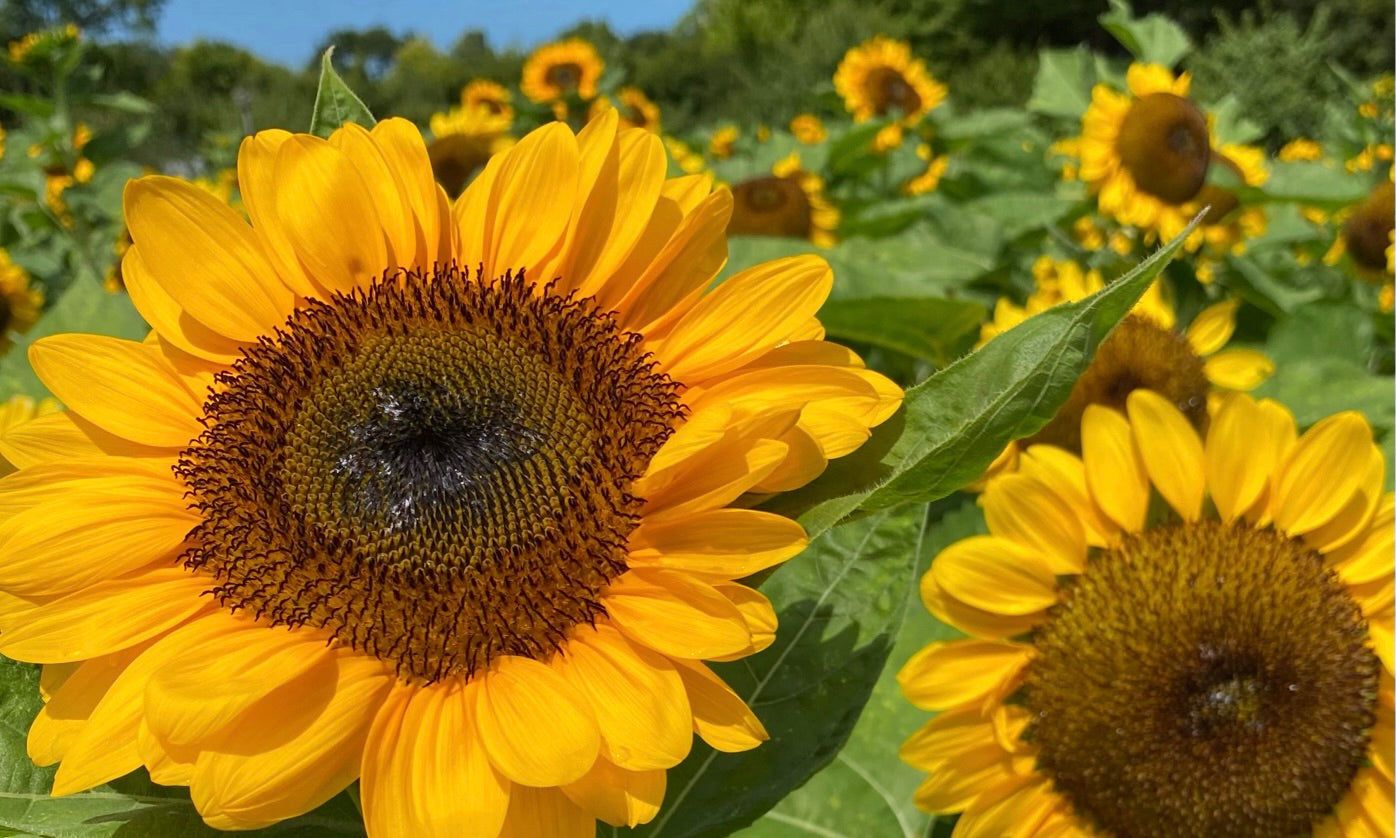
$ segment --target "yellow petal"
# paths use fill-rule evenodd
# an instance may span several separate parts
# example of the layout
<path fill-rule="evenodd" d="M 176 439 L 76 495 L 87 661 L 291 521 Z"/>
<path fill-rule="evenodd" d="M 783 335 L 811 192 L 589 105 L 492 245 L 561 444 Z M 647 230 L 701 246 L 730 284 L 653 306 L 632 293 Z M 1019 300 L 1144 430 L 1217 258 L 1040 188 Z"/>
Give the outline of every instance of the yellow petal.
<path fill-rule="evenodd" d="M 421 243 L 416 265 L 427 269 L 438 261 L 445 261 L 453 256 L 452 237 L 455 231 L 448 217 L 449 207 L 432 174 L 428 155 L 420 131 L 408 120 L 394 117 L 380 120 L 373 126 L 371 133 L 373 140 L 396 179 L 399 188 L 415 221 Z"/>
<path fill-rule="evenodd" d="M 1047 568 L 1054 574 L 1079 574 L 1084 566 L 1087 548 L 1084 528 L 1076 510 L 1039 479 L 1020 473 L 1003 475 L 989 482 L 982 496 L 982 502 L 988 527 L 994 535 L 1011 541 L 1046 560 Z"/>
<path fill-rule="evenodd" d="M 657 334 L 655 324 L 667 317 L 672 319 L 683 314 L 725 263 L 727 255 L 725 231 L 731 214 L 732 202 L 731 193 L 724 188 L 706 197 L 694 210 L 684 215 L 657 253 L 650 254 L 644 246 L 636 246 L 611 282 L 616 291 L 624 291 L 626 296 L 614 305 L 626 327 L 647 335 Z M 656 219 L 662 211 L 663 202 L 657 205 Z M 656 232 L 666 232 L 666 225 L 661 223 Z M 650 236 L 648 228 L 641 241 Z"/>
<path fill-rule="evenodd" d="M 596 831 L 595 818 L 572 801 L 558 789 L 515 786 L 511 794 L 509 807 L 504 824 L 497 838 L 538 838 L 542 836 L 561 838 L 594 838 Z"/>
<path fill-rule="evenodd" d="M 329 675 L 331 697 L 297 733 L 278 747 L 259 748 L 250 754 L 217 753 L 200 755 L 189 783 L 195 807 L 207 823 L 219 829 L 244 829 L 264 827 L 308 812 L 336 795 L 358 777 L 370 726 L 393 680 L 392 671 L 382 662 L 367 656 L 339 655 L 336 670 Z M 467 771 L 452 771 L 448 787 L 434 786 L 433 807 L 437 822 L 454 825 L 478 823 L 476 810 L 467 812 L 469 820 L 449 818 L 466 807 L 464 790 L 470 788 Z M 470 742 L 451 738 L 452 747 L 434 749 L 449 752 L 458 765 L 472 750 Z M 468 730 L 468 726 L 452 727 L 444 713 L 430 730 L 444 739 L 452 733 Z M 421 784 L 407 787 L 429 795 L 430 780 Z M 267 725 L 267 718 L 257 718 L 251 726 L 254 730 Z M 477 745 L 472 749 L 478 763 L 486 762 Z"/>
<path fill-rule="evenodd" d="M 126 220 L 140 257 L 151 278 L 190 316 L 217 333 L 242 342 L 251 342 L 283 323 L 294 307 L 294 292 L 280 281 L 250 228 L 235 211 L 201 188 L 178 179 L 152 175 L 128 182 L 123 199 Z"/>
<path fill-rule="evenodd" d="M 941 713 L 924 725 L 903 743 L 899 750 L 899 757 L 908 764 L 922 771 L 935 772 L 948 765 L 952 767 L 963 757 L 994 742 L 992 724 L 978 706 L 961 706 Z"/>
<path fill-rule="evenodd" d="M 1279 466 L 1272 483 L 1271 512 L 1274 521 L 1281 530 L 1292 536 L 1302 535 L 1329 522 L 1348 502 L 1364 481 L 1373 444 L 1370 427 L 1360 414 L 1350 411 L 1329 417 L 1317 423 L 1300 437 L 1287 457 Z"/>
<path fill-rule="evenodd" d="M 323 296 L 324 289 L 314 283 L 300 263 L 286 228 L 279 223 L 275 215 L 276 194 L 282 186 L 276 175 L 276 158 L 280 148 L 293 134 L 280 129 L 266 129 L 244 138 L 239 148 L 237 165 L 239 184 L 239 195 L 263 250 L 269 261 L 275 264 L 277 272 L 287 286 L 303 297 Z"/>
<path fill-rule="evenodd" d="M 1325 524 L 1304 534 L 1303 540 L 1323 555 L 1328 555 L 1367 533 L 1382 499 L 1382 490 L 1387 474 L 1387 469 L 1381 451 L 1373 445 L 1369 450 L 1363 478 L 1345 505 Z"/>
<path fill-rule="evenodd" d="M 1116 534 L 1116 528 L 1096 507 L 1090 497 L 1086 481 L 1084 464 L 1078 456 L 1052 445 L 1033 445 L 1024 450 L 1019 458 L 1018 469 L 1019 473 L 1039 480 L 1064 502 L 1083 527 L 1087 544 L 1098 547 L 1108 546 Z"/>
<path fill-rule="evenodd" d="M 40 465 L 98 459 L 105 463 L 107 457 L 140 458 L 155 458 L 169 463 L 171 450 L 140 445 L 105 432 L 68 410 L 38 417 L 6 431 L 0 437 L 0 454 L 18 469 L 27 469 Z"/>
<path fill-rule="evenodd" d="M 502 275 L 504 271 L 535 268 L 561 246 L 573 212 L 579 176 L 580 155 L 575 137 L 564 123 L 553 122 L 530 133 L 504 154 L 492 184 L 488 225 L 484 235 L 484 251 L 480 256 L 488 276 Z M 549 281 L 552 277 L 535 276 L 528 274 L 537 283 Z"/>
<path fill-rule="evenodd" d="M 1229 523 L 1235 520 L 1262 496 L 1273 470 L 1276 444 L 1266 436 L 1273 430 L 1264 420 L 1261 409 L 1253 399 L 1241 394 L 1229 396 L 1213 417 L 1208 432 L 1205 449 L 1207 482 L 1214 503 L 1222 520 Z"/>
<path fill-rule="evenodd" d="M 0 615 L 0 654 L 19 660 L 43 663 L 67 662 L 93 658 L 135 645 L 180 623 L 212 604 L 202 593 L 208 589 L 210 580 L 176 567 L 151 570 L 98 583 L 66 596 L 24 609 L 7 608 Z"/>
<path fill-rule="evenodd" d="M 1051 607 L 1057 600 L 1056 578 L 1041 552 L 1023 547 L 998 536 L 974 536 L 954 543 L 941 552 L 933 561 L 930 572 L 941 591 L 968 605 L 990 612 L 1012 616 L 1032 615 Z"/>
<path fill-rule="evenodd" d="M 604 595 L 603 603 L 614 623 L 630 639 L 671 657 L 686 659 L 699 659 L 738 653 L 751 645 L 751 634 L 740 611 L 731 602 L 710 586 L 696 579 L 674 571 L 633 569 L 614 580 Z"/>
<path fill-rule="evenodd" d="M 374 200 L 374 206 L 388 245 L 389 262 L 394 266 L 407 267 L 424 267 L 418 263 L 418 252 L 425 244 L 420 238 L 411 206 L 402 183 L 367 129 L 355 123 L 346 123 L 333 132 L 328 139 L 329 144 L 342 152 L 359 175 Z"/>
<path fill-rule="evenodd" d="M 707 744 L 716 750 L 729 753 L 742 752 L 756 747 L 769 738 L 764 727 L 747 705 L 732 689 L 701 662 L 675 659 L 674 663 L 683 680 L 693 714 L 694 729 Z"/>
<path fill-rule="evenodd" d="M 1393 538 L 1393 495 L 1387 492 L 1380 502 L 1365 533 L 1359 538 L 1342 547 L 1333 557 L 1337 571 L 1347 584 L 1360 584 L 1391 575 L 1396 544 Z"/>
<path fill-rule="evenodd" d="M 594 817 L 614 826 L 633 826 L 649 822 L 658 812 L 664 797 L 666 782 L 666 772 L 662 770 L 632 771 L 617 767 L 604 758 L 600 758 L 584 778 L 561 788 L 567 798 Z"/>
<path fill-rule="evenodd" d="M 816 313 L 832 288 L 832 272 L 824 260 L 815 256 L 796 256 L 769 262 L 736 274 L 700 300 L 675 326 L 657 354 L 669 375 L 690 386 L 739 367 L 787 339 L 791 331 Z"/>
<path fill-rule="evenodd" d="M 1204 374 L 1213 385 L 1219 388 L 1240 391 L 1250 391 L 1257 387 L 1274 373 L 1275 365 L 1267 356 L 1255 350 L 1237 347 L 1224 350 L 1212 355 L 1204 360 Z"/>
<path fill-rule="evenodd" d="M 1044 777 L 1037 779 L 985 806 L 974 805 L 962 815 L 956 827 L 958 838 L 1002 838 L 1006 836 L 1031 836 L 1036 834 L 1036 828 L 1058 809 L 1058 801 L 1051 789 L 1050 781 Z"/>
<path fill-rule="evenodd" d="M 141 444 L 160 447 L 183 448 L 203 430 L 198 421 L 203 411 L 199 400 L 154 346 L 97 335 L 64 334 L 42 338 L 29 346 L 29 358 L 35 372 L 55 396 L 75 412 L 110 433 Z"/>
<path fill-rule="evenodd" d="M 1236 299 L 1229 299 L 1214 304 L 1201 311 L 1187 328 L 1185 337 L 1197 356 L 1209 356 L 1221 349 L 1231 337 L 1235 330 L 1236 312 L 1241 302 Z"/>
<path fill-rule="evenodd" d="M 1024 634 L 1045 618 L 1045 612 L 1040 612 L 1024 616 L 1008 616 L 970 606 L 943 592 L 934 578 L 934 574 L 928 571 L 922 577 L 919 589 L 923 602 L 935 617 L 969 635 L 989 639 L 1007 639 Z"/>
<path fill-rule="evenodd" d="M 742 509 L 715 509 L 666 523 L 643 523 L 631 534 L 628 561 L 630 565 L 678 570 L 712 579 L 739 579 L 775 565 L 800 553 L 808 543 L 803 529 L 797 522 L 768 512 Z"/>
<path fill-rule="evenodd" d="M 1012 758 L 996 747 L 989 746 L 967 753 L 959 762 L 930 775 L 916 790 L 914 800 L 917 806 L 927 811 L 946 813 L 963 811 L 972 804 L 982 805 L 998 800 L 1011 793 L 1027 781 L 1015 774 Z"/>
<path fill-rule="evenodd" d="M 662 141 L 650 131 L 622 132 L 615 150 L 617 161 L 613 188 L 607 188 L 603 200 L 612 208 L 609 213 L 592 213 L 590 201 L 578 219 L 570 273 L 581 295 L 597 295 L 625 261 L 647 228 L 664 184 L 665 159 Z M 602 174 L 602 182 L 607 183 L 607 176 Z M 605 230 L 593 230 L 598 225 Z"/>
<path fill-rule="evenodd" d="M 150 646 L 146 643 L 77 664 L 60 687 L 53 691 L 31 725 L 27 740 L 27 754 L 38 765 L 50 765 L 64 758 L 84 728 L 101 700 L 130 663 Z M 46 674 L 54 667 L 45 667 Z"/>
<path fill-rule="evenodd" d="M 569 640 L 566 654 L 557 656 L 551 664 L 586 700 L 601 732 L 603 755 L 622 768 L 632 770 L 665 769 L 677 764 L 688 754 L 692 740 L 692 716 L 681 677 L 666 657 L 628 642 L 619 631 L 601 622 L 593 628 L 580 627 Z"/>
<path fill-rule="evenodd" d="M 1143 529 L 1149 504 L 1149 480 L 1145 465 L 1135 445 L 1129 422 L 1118 411 L 1099 405 L 1088 405 L 1084 411 L 1082 423 L 1082 448 L 1087 486 L 1095 506 L 1125 532 L 1136 533 Z"/>
<path fill-rule="evenodd" d="M 1134 390 L 1127 399 L 1127 410 L 1137 448 L 1152 482 L 1162 496 L 1185 521 L 1195 521 L 1200 517 L 1206 485 L 1204 453 L 1202 443 L 1195 430 L 1179 410 L 1162 396 L 1147 390 Z"/>
<path fill-rule="evenodd" d="M 897 680 L 906 698 L 918 707 L 929 710 L 943 710 L 981 698 L 1015 676 L 1029 660 L 1031 647 L 1020 644 L 982 640 L 960 640 L 933 643 L 914 654 L 898 671 Z"/>
<path fill-rule="evenodd" d="M 205 325 L 191 316 L 184 308 L 151 274 L 139 249 L 133 247 L 128 249 L 121 263 L 123 282 L 134 306 L 144 319 L 165 339 L 192 355 L 220 364 L 230 364 L 240 356 L 242 344 Z"/>
<path fill-rule="evenodd" d="M 682 472 L 662 490 L 648 494 L 636 486 L 637 492 L 646 498 L 645 517 L 651 521 L 665 521 L 726 506 L 774 471 L 787 455 L 789 448 L 785 443 L 770 439 L 759 439 L 748 447 L 737 444 L 728 444 L 727 439 L 741 439 L 740 433 L 734 432 L 724 436 L 724 441 L 712 447 L 706 456 L 694 457 L 684 464 Z"/>
<path fill-rule="evenodd" d="M 495 834 L 503 824 L 511 795 L 510 784 L 490 763 L 477 732 L 477 689 L 474 683 L 443 682 L 423 687 L 395 686 L 373 720 L 363 749 L 362 794 L 365 825 L 371 835 L 384 836 Z"/>
<path fill-rule="evenodd" d="M 545 664 L 526 658 L 504 655 L 489 673 L 477 679 L 479 686 L 476 698 L 476 726 L 490 761 L 501 774 L 518 783 L 534 786 L 555 786 L 575 781 L 587 772 L 597 757 L 600 739 L 595 719 L 586 703 L 575 688 Z"/>

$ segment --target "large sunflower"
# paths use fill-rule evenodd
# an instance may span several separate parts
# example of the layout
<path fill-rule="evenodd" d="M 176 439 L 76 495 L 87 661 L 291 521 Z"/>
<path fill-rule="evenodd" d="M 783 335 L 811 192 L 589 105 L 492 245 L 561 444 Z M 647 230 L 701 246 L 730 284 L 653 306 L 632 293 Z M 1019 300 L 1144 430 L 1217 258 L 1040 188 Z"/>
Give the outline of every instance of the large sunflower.
<path fill-rule="evenodd" d="M 1179 213 L 1166 213 L 1159 216 L 1158 239 L 1170 240 L 1183 232 L 1186 226 L 1186 219 L 1190 219 L 1207 207 L 1208 213 L 1202 223 L 1189 236 L 1183 245 L 1188 250 L 1197 251 L 1205 246 L 1205 257 L 1212 258 L 1243 253 L 1247 242 L 1263 234 L 1267 227 L 1266 212 L 1261 206 L 1242 203 L 1238 196 L 1230 190 L 1208 181 L 1192 199 L 1181 206 Z M 1211 151 L 1210 169 L 1225 168 L 1240 182 L 1251 187 L 1262 186 L 1268 179 L 1264 149 L 1238 144 L 1225 144 Z"/>
<path fill-rule="evenodd" d="M 847 51 L 835 72 L 834 84 L 848 111 L 860 122 L 879 116 L 898 116 L 909 124 L 936 107 L 944 100 L 948 89 L 929 74 L 923 61 L 913 57 L 908 42 L 877 36 Z"/>
<path fill-rule="evenodd" d="M 554 102 L 571 94 L 588 101 L 597 95 L 597 84 L 604 69 L 604 63 L 591 43 L 583 39 L 574 38 L 542 46 L 529 56 L 522 69 L 521 91 L 532 101 L 542 103 Z"/>
<path fill-rule="evenodd" d="M 664 795 L 665 771 L 687 755 L 694 731 L 719 751 L 747 750 L 766 737 L 758 719 L 703 661 L 744 657 L 771 643 L 776 617 L 763 595 L 735 581 L 798 553 L 806 537 L 793 521 L 733 504 L 740 496 L 798 487 L 859 444 L 901 401 L 898 388 L 822 337 L 815 313 L 832 284 L 828 265 L 808 255 L 760 265 L 705 291 L 724 261 L 730 194 L 702 176 L 668 180 L 660 137 L 619 127 L 613 112 L 574 135 L 564 123 L 545 125 L 493 160 L 453 206 L 432 180 L 425 144 L 410 122 L 346 125 L 327 140 L 275 131 L 244 139 L 237 168 L 250 223 L 194 186 L 165 176 L 132 181 L 123 204 L 134 242 L 124 261 L 130 297 L 155 331 L 144 343 L 83 334 L 43 338 L 30 351 L 35 370 L 69 411 L 29 422 L 22 448 L 0 439 L 0 451 L 22 469 L 0 483 L 10 538 L 0 581 L 0 654 L 44 664 L 45 705 L 29 732 L 29 753 L 39 764 L 58 763 L 54 794 L 77 792 L 145 765 L 158 783 L 187 785 L 204 820 L 218 828 L 256 828 L 308 811 L 359 778 L 369 835 L 593 836 L 596 818 L 627 825 L 651 819 Z"/>
<path fill-rule="evenodd" d="M 1093 87 L 1091 104 L 1083 116 L 1078 175 L 1096 195 L 1101 211 L 1121 222 L 1154 231 L 1167 221 L 1181 230 L 1190 219 L 1179 207 L 1194 198 L 1203 187 L 1212 153 L 1208 121 L 1199 107 L 1187 98 L 1191 79 L 1186 73 L 1176 77 L 1163 66 L 1134 64 L 1127 69 L 1127 93 L 1121 93 L 1102 83 Z"/>
<path fill-rule="evenodd" d="M 774 164 L 771 175 L 747 180 L 733 187 L 733 207 L 728 234 L 804 238 L 821 247 L 830 247 L 837 241 L 836 234 L 841 217 L 838 208 L 825 197 L 823 180 L 817 175 L 802 168 L 798 153 L 793 153 Z"/>
<path fill-rule="evenodd" d="M 1280 405 L 1238 394 L 1228 398 L 1204 440 L 1177 409 L 1153 392 L 1132 393 L 1124 413 L 1096 405 L 1083 418 L 1083 458 L 1046 445 L 1028 449 L 1022 472 L 991 480 L 982 500 L 990 534 L 956 542 L 936 557 L 920 588 L 928 609 L 972 638 L 932 644 L 910 658 L 897 677 L 910 701 L 940 714 L 901 746 L 903 760 L 930 773 L 915 795 L 926 811 L 961 814 L 954 836 L 1366 836 L 1392 833 L 1392 495 L 1381 491 L 1387 470 L 1365 419 L 1353 412 L 1327 418 L 1299 437 L 1292 417 Z"/>

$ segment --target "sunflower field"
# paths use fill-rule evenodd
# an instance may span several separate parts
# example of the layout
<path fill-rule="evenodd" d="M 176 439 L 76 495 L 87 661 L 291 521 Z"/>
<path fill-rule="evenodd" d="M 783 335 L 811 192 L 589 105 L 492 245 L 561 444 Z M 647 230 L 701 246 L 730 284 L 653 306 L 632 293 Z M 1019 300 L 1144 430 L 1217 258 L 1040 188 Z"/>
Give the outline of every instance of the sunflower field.
<path fill-rule="evenodd" d="M 425 115 L 398 109 L 381 84 L 365 97 L 331 47 L 321 57 L 304 125 L 240 116 L 240 129 L 158 163 L 148 153 L 172 117 L 136 91 L 113 90 L 94 41 L 69 23 L 9 42 L 0 120 L 0 836 L 171 838 L 236 830 L 258 835 L 993 838 L 1000 836 L 1375 836 L 1393 834 L 1393 78 L 1325 67 L 1323 96 L 1255 119 L 1255 91 L 1203 83 L 1229 53 L 1202 49 L 1177 20 L 1111 0 L 1089 45 L 1042 48 L 1025 75 L 1009 61 L 996 84 L 1021 87 L 1016 105 L 958 92 L 906 38 L 879 35 L 843 44 L 822 77 L 792 113 L 708 118 L 608 66 L 605 45 L 570 36 L 537 48 L 508 76 L 491 63 Z"/>

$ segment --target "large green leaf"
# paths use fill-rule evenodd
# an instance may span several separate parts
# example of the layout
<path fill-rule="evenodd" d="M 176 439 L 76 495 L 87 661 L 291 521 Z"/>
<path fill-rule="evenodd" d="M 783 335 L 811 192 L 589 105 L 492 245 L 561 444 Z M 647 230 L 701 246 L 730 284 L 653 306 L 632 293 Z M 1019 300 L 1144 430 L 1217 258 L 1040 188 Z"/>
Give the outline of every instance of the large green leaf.
<path fill-rule="evenodd" d="M 1010 440 L 1033 434 L 1053 416 L 1092 357 L 1096 348 L 1167 264 L 1199 219 L 1195 219 L 1183 233 L 1120 279 L 1085 300 L 1058 306 L 1031 318 L 908 391 L 902 409 L 873 433 L 873 438 L 852 456 L 833 461 L 825 474 L 804 489 L 779 497 L 771 506 L 787 514 L 797 514 L 808 532 L 819 533 L 857 510 L 879 509 L 943 497 L 975 479 Z"/>
<path fill-rule="evenodd" d="M 334 47 L 330 46 L 322 56 L 320 78 L 311 118 L 310 133 L 326 138 L 334 131 L 346 123 L 353 122 L 370 128 L 377 122 L 366 105 L 347 85 L 334 69 L 332 62 Z"/>
<path fill-rule="evenodd" d="M 820 319 L 830 336 L 877 346 L 931 362 L 937 366 L 945 366 L 952 360 L 968 335 L 977 330 L 985 315 L 985 307 L 973 301 L 937 298 L 875 298 L 834 300 L 826 304 L 820 312 Z"/>
<path fill-rule="evenodd" d="M 1030 110 L 1049 115 L 1078 120 L 1090 105 L 1092 87 L 1096 79 L 1091 53 L 1082 46 L 1070 49 L 1045 49 L 1040 52 L 1039 67 L 1031 96 L 1026 106 Z"/>
<path fill-rule="evenodd" d="M 1264 186 L 1255 190 L 1257 200 L 1296 202 L 1337 209 L 1366 198 L 1370 189 L 1370 181 L 1321 161 L 1275 161 L 1270 164 L 1270 176 Z"/>
<path fill-rule="evenodd" d="M 1119 40 L 1139 62 L 1157 64 L 1171 68 L 1192 50 L 1191 41 L 1181 27 L 1165 16 L 1155 13 L 1139 18 L 1135 18 L 1128 4 L 1122 0 L 1110 0 L 1111 10 L 1098 18 L 1101 24 Z"/>
<path fill-rule="evenodd" d="M 822 534 L 803 554 L 780 567 L 761 588 L 777 609 L 780 625 L 774 645 L 759 654 L 734 663 L 715 665 L 716 672 L 752 707 L 769 731 L 771 740 L 750 752 L 723 755 L 699 744 L 681 766 L 669 772 L 665 805 L 653 822 L 634 830 L 634 834 L 670 838 L 726 835 L 759 817 L 833 759 L 843 746 L 882 670 L 908 606 L 910 589 L 914 583 L 926 509 L 918 506 L 883 512 Z M 631 834 L 624 830 L 602 828 L 601 834 Z"/>

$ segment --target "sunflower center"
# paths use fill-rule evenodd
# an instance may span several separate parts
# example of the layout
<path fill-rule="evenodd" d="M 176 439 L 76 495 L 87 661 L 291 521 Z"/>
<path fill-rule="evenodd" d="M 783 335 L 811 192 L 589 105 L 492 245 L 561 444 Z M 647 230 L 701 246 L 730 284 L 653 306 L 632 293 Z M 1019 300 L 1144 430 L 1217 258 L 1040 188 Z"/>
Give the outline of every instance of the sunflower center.
<path fill-rule="evenodd" d="M 1028 444 L 1048 444 L 1079 452 L 1081 448 L 1080 425 L 1087 405 L 1100 404 L 1124 411 L 1129 394 L 1138 389 L 1146 389 L 1161 394 L 1175 404 L 1199 432 L 1205 432 L 1207 422 L 1206 399 L 1209 386 L 1202 360 L 1183 336 L 1148 317 L 1131 313 L 1126 316 L 1098 349 L 1092 362 L 1078 380 L 1066 402 L 1050 422 L 1028 440 Z"/>
<path fill-rule="evenodd" d="M 428 147 L 428 154 L 434 177 L 452 199 L 457 197 L 464 189 L 472 175 L 486 164 L 491 156 L 492 138 L 459 134 L 446 134 L 433 141 Z"/>
<path fill-rule="evenodd" d="M 1210 158 L 1210 145 L 1206 120 L 1200 109 L 1188 99 L 1169 93 L 1158 92 L 1144 95 L 1134 100 L 1121 123 L 1116 142 L 1116 150 L 1122 163 L 1140 189 L 1170 204 L 1181 204 L 1193 198 L 1203 186 Z"/>
<path fill-rule="evenodd" d="M 1211 521 L 1152 529 L 1092 558 L 1037 637 L 1025 694 L 1033 721 L 1026 735 L 1039 746 L 1038 764 L 1083 819 L 1117 836 L 1283 836 L 1305 834 L 1338 803 L 1366 758 L 1380 663 L 1369 647 L 1361 611 L 1317 553 L 1275 532 Z"/>
<path fill-rule="evenodd" d="M 1390 236 L 1396 221 L 1396 207 L 1393 203 L 1393 183 L 1388 180 L 1382 182 L 1365 201 L 1356 208 L 1343 224 L 1342 231 L 1345 245 L 1353 261 L 1362 268 L 1372 271 L 1385 271 L 1387 263 L 1385 253 L 1391 241 Z"/>
<path fill-rule="evenodd" d="M 601 615 L 600 593 L 626 566 L 626 544 L 642 503 L 628 492 L 681 414 L 675 383 L 654 370 L 636 335 L 625 333 L 589 302 L 535 288 L 520 275 L 484 282 L 447 265 L 429 277 L 399 272 L 362 291 L 313 302 L 295 313 L 274 338 L 247 349 L 205 404 L 205 433 L 182 455 L 176 471 L 186 482 L 204 521 L 192 532 L 185 565 L 214 576 L 213 594 L 225 608 L 246 610 L 274 624 L 324 628 L 339 642 L 394 663 L 404 677 L 428 682 L 481 670 L 500 654 L 548 660 L 573 626 Z"/>
<path fill-rule="evenodd" d="M 569 62 L 551 65 L 546 69 L 545 79 L 548 84 L 560 90 L 571 90 L 579 85 L 581 77 L 581 66 L 575 63 Z"/>
<path fill-rule="evenodd" d="M 870 72 L 868 78 L 869 97 L 877 114 L 882 116 L 895 107 L 907 114 L 915 113 L 920 109 L 922 101 L 915 89 L 900 72 L 889 67 L 880 67 Z"/>
<path fill-rule="evenodd" d="M 811 206 L 803 188 L 792 178 L 768 176 L 742 182 L 733 189 L 733 210 L 728 229 L 730 235 L 757 235 L 804 238 L 808 236 L 812 222 Z"/>

